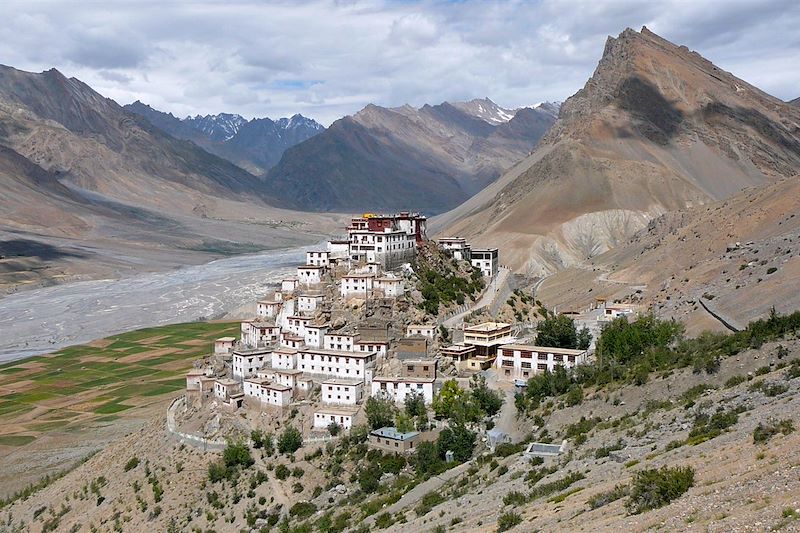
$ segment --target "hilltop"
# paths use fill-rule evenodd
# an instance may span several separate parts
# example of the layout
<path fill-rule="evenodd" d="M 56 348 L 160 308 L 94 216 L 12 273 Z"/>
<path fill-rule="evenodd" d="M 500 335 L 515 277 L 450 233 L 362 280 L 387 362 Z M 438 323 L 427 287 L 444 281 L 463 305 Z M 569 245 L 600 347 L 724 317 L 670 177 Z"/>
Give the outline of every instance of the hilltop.
<path fill-rule="evenodd" d="M 701 206 L 739 194 L 745 188 L 766 185 L 795 175 L 800 167 L 800 110 L 768 94 L 710 63 L 695 51 L 673 44 L 644 28 L 640 33 L 629 29 L 608 40 L 596 70 L 583 88 L 563 103 L 557 121 L 532 154 L 470 200 L 433 221 L 436 232 L 468 237 L 482 244 L 499 246 L 506 262 L 518 271 L 534 276 L 547 275 L 595 256 L 625 242 L 655 218 L 669 211 Z"/>

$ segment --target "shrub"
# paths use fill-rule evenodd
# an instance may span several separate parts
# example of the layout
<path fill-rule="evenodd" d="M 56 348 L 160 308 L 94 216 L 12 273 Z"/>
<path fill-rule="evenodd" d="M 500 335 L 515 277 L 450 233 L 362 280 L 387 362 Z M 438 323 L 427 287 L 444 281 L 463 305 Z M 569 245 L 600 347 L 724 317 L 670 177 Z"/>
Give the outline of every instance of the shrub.
<path fill-rule="evenodd" d="M 211 483 L 215 483 L 223 480 L 228 478 L 229 474 L 228 469 L 223 461 L 214 461 L 209 464 L 208 469 L 208 478 Z"/>
<path fill-rule="evenodd" d="M 507 457 L 514 454 L 519 453 L 524 450 L 525 446 L 523 444 L 501 443 L 496 446 L 495 451 L 495 455 L 499 457 Z"/>
<path fill-rule="evenodd" d="M 255 463 L 246 444 L 241 441 L 237 442 L 229 442 L 223 452 L 223 460 L 226 466 L 230 468 L 234 468 L 238 466 L 248 467 Z"/>
<path fill-rule="evenodd" d="M 298 502 L 291 507 L 289 511 L 290 515 L 299 519 L 303 519 L 308 517 L 312 515 L 317 511 L 317 507 L 314 503 L 310 502 Z"/>
<path fill-rule="evenodd" d="M 696 445 L 711 439 L 719 435 L 725 430 L 738 422 L 738 414 L 742 409 L 738 408 L 730 411 L 718 411 L 710 417 L 705 414 L 700 414 L 696 416 L 694 425 L 689 434 L 687 444 Z"/>
<path fill-rule="evenodd" d="M 520 506 L 524 504 L 528 501 L 528 497 L 524 493 L 517 491 L 513 491 L 503 496 L 503 501 L 504 505 Z"/>
<path fill-rule="evenodd" d="M 628 495 L 629 491 L 629 485 L 616 485 L 611 491 L 600 493 L 590 498 L 587 503 L 591 509 L 597 509 L 619 499 Z"/>
<path fill-rule="evenodd" d="M 746 377 L 741 375 L 736 375 L 728 379 L 724 384 L 725 388 L 731 388 L 740 384 L 748 380 Z"/>
<path fill-rule="evenodd" d="M 637 514 L 666 505 L 689 490 L 694 485 L 694 470 L 690 467 L 663 467 L 659 469 L 649 469 L 638 472 L 631 485 L 629 498 L 625 505 L 631 514 Z"/>
<path fill-rule="evenodd" d="M 276 478 L 280 480 L 284 480 L 288 478 L 290 474 L 290 469 L 285 465 L 281 463 L 275 467 L 274 471 Z"/>
<path fill-rule="evenodd" d="M 753 440 L 755 444 L 762 444 L 767 442 L 775 435 L 779 433 L 786 435 L 792 433 L 795 429 L 792 420 L 789 419 L 785 419 L 778 422 L 771 421 L 766 424 L 759 423 L 753 432 Z"/>
<path fill-rule="evenodd" d="M 775 267 L 770 267 L 766 272 L 768 275 L 773 273 L 777 271 L 778 269 Z"/>
<path fill-rule="evenodd" d="M 302 445 L 303 440 L 302 435 L 298 429 L 292 426 L 287 426 L 279 437 L 277 445 L 279 453 L 291 454 L 298 450 Z"/>
<path fill-rule="evenodd" d="M 139 460 L 138 458 L 134 456 L 126 463 L 124 467 L 124 471 L 127 472 L 135 468 L 139 465 Z"/>
<path fill-rule="evenodd" d="M 499 516 L 497 524 L 497 531 L 500 532 L 508 530 L 523 522 L 522 521 L 522 517 L 517 512 L 509 511 Z"/>

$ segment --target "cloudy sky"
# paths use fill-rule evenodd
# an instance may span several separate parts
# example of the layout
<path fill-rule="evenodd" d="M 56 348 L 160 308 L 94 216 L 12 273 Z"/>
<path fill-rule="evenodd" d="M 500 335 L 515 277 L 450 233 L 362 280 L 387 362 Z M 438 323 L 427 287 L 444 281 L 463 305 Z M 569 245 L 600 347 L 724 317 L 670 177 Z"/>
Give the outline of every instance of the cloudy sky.
<path fill-rule="evenodd" d="M 550 100 L 562 100 L 584 85 L 600 57 L 607 36 L 644 25 L 664 37 L 695 50 L 727 70 L 784 100 L 800 96 L 800 4 L 797 0 L 635 1 L 623 0 L 508 2 L 477 1 L 435 2 L 398 1 L 338 2 L 192 2 L 118 1 L 62 2 L 0 0 L 0 63 L 36 72 L 54 67 L 124 104 L 138 99 L 176 115 L 234 112 L 247 116 L 285 117 L 298 112 L 327 124 L 370 103 L 387 106 L 412 105 L 487 96 L 509 108 Z"/>

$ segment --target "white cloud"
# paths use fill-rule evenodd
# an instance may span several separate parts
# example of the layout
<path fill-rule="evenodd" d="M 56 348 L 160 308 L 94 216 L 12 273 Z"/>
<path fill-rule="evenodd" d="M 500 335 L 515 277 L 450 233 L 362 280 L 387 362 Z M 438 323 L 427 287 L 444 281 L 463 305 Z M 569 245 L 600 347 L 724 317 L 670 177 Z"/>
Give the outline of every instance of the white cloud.
<path fill-rule="evenodd" d="M 8 1 L 3 4 L 4 22 L 0 27 L 0 62 L 19 68 L 38 71 L 55 67 L 69 76 L 78 77 L 103 94 L 124 103 L 138 99 L 176 115 L 234 112 L 247 116 L 286 116 L 300 112 L 327 124 L 370 103 L 389 106 L 412 105 L 487 96 L 508 108 L 545 100 L 562 100 L 580 88 L 595 68 L 607 36 L 644 25 L 672 41 L 686 45 L 762 89 L 786 100 L 800 95 L 800 72 L 793 66 L 800 54 L 800 3 L 793 1 L 634 1 L 630 0 L 511 2 L 471 1 L 453 3 L 376 0 L 369 2 L 199 2 L 183 3 L 144 2 L 82 3 Z"/>

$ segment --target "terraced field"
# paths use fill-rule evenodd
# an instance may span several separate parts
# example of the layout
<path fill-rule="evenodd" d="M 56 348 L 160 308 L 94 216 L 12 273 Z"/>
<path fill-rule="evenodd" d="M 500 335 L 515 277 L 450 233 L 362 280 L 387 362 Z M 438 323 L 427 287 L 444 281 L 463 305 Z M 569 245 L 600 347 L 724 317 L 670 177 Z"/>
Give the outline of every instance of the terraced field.
<path fill-rule="evenodd" d="M 27 448 L 33 454 L 67 445 L 73 447 L 81 443 L 83 435 L 90 435 L 100 428 L 131 427 L 126 422 L 143 416 L 148 409 L 163 403 L 186 386 L 184 374 L 191 366 L 193 360 L 211 351 L 214 338 L 237 334 L 238 323 L 218 323 L 196 322 L 143 329 L 60 350 L 51 354 L 0 365 L 0 464 L 3 470 L 12 463 L 17 463 Z"/>

